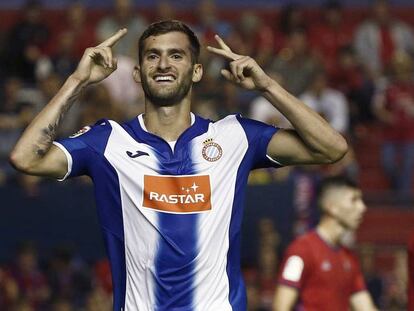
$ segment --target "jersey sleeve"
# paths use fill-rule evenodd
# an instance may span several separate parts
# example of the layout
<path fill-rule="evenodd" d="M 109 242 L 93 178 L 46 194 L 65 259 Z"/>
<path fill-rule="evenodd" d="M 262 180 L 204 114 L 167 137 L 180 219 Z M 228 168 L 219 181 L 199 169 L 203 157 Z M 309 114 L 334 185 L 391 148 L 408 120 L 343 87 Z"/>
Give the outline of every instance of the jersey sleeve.
<path fill-rule="evenodd" d="M 262 122 L 250 119 L 244 118 L 237 114 L 237 118 L 244 130 L 248 140 L 249 148 L 252 153 L 252 168 L 281 167 L 282 165 L 267 155 L 267 148 L 270 141 L 273 136 L 280 128 L 266 124 Z"/>
<path fill-rule="evenodd" d="M 305 244 L 298 241 L 294 241 L 288 248 L 283 259 L 281 267 L 278 278 L 278 283 L 299 289 L 301 289 L 307 277 L 308 273 L 311 269 L 311 260 L 307 248 Z"/>
<path fill-rule="evenodd" d="M 67 178 L 85 175 L 90 176 L 91 166 L 97 164 L 104 150 L 104 147 L 108 138 L 110 130 L 110 123 L 105 120 L 101 120 L 92 126 L 86 126 L 74 134 L 66 138 L 55 141 L 52 143 L 62 150 L 66 156 L 68 164 L 67 174 L 60 180 L 64 180 Z"/>

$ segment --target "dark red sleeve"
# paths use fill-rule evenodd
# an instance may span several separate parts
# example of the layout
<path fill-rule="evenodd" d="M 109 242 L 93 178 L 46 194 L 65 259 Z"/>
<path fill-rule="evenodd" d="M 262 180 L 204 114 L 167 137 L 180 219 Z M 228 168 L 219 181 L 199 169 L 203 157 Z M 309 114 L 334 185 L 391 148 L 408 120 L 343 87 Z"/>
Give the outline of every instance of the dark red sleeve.
<path fill-rule="evenodd" d="M 311 268 L 310 257 L 308 253 L 308 248 L 306 244 L 301 241 L 296 240 L 289 246 L 284 256 L 280 269 L 278 279 L 278 283 L 299 289 L 302 288 L 304 282 Z"/>

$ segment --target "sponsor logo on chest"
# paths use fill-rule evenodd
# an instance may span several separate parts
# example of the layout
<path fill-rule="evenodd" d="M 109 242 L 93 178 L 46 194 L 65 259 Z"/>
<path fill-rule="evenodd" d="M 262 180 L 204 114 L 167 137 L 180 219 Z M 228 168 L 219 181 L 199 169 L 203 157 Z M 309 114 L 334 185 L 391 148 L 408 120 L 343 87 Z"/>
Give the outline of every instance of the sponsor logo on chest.
<path fill-rule="evenodd" d="M 143 206 L 152 209 L 164 212 L 177 213 L 196 213 L 211 210 L 211 194 L 210 179 L 208 175 L 178 176 L 158 176 L 144 175 L 144 183 Z"/>

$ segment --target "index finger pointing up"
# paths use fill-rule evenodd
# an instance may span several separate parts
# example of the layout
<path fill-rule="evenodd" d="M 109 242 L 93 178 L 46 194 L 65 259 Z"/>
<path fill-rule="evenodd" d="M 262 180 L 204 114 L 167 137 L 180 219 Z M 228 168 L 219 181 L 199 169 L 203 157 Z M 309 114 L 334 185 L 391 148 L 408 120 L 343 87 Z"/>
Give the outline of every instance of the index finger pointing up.
<path fill-rule="evenodd" d="M 228 59 L 232 60 L 236 60 L 242 57 L 242 56 L 237 54 L 233 52 L 227 44 L 217 35 L 215 35 L 215 38 L 218 43 L 220 47 L 221 48 L 217 48 L 209 46 L 207 48 L 209 51 L 222 56 Z"/>
<path fill-rule="evenodd" d="M 118 31 L 113 35 L 98 45 L 98 47 L 111 47 L 117 43 L 127 32 L 127 30 L 128 29 L 124 28 Z"/>
<path fill-rule="evenodd" d="M 230 48 L 219 35 L 216 34 L 214 37 L 222 49 L 226 50 L 227 51 L 232 52 L 232 50 Z"/>

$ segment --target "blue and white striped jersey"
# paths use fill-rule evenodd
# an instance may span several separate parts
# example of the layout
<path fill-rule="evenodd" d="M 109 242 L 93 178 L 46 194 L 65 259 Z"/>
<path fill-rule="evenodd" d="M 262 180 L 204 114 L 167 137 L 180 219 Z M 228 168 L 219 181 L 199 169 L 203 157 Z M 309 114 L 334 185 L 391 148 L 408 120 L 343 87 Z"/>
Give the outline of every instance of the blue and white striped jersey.
<path fill-rule="evenodd" d="M 215 123 L 192 114 L 192 124 L 178 139 L 173 150 L 168 142 L 146 130 L 142 116 L 123 124 L 108 120 L 102 120 L 78 134 L 54 143 L 65 152 L 68 160 L 68 173 L 65 177 L 89 175 L 94 183 L 98 214 L 111 265 L 114 291 L 114 311 L 213 311 L 246 311 L 246 294 L 240 266 L 240 232 L 242 219 L 244 194 L 250 170 L 254 168 L 280 165 L 266 155 L 267 145 L 277 128 L 233 114 Z"/>

